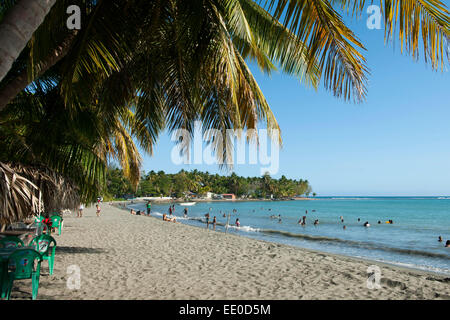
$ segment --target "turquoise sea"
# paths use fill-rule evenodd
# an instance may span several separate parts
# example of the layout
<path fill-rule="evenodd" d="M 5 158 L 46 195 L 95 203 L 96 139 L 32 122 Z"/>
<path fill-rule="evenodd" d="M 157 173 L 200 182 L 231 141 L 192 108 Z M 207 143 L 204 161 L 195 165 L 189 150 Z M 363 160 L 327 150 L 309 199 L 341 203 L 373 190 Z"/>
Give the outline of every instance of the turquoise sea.
<path fill-rule="evenodd" d="M 180 222 L 191 225 L 206 228 L 204 215 L 209 212 L 212 219 L 215 215 L 218 222 L 216 230 L 224 233 L 228 217 L 223 217 L 223 213 L 230 216 L 228 232 L 248 237 L 327 252 L 379 261 L 392 264 L 450 275 L 450 248 L 444 248 L 445 241 L 450 239 L 450 197 L 319 197 L 315 200 L 294 201 L 202 202 L 188 208 L 188 219 L 183 218 L 183 206 L 176 204 L 174 214 Z M 163 213 L 168 213 L 169 204 L 160 205 L 152 204 L 152 216 L 161 219 Z M 145 204 L 140 203 L 128 206 L 138 210 L 144 210 Z M 302 226 L 297 222 L 306 215 L 306 225 Z M 238 217 L 241 225 L 238 229 L 234 224 Z M 365 221 L 370 222 L 370 227 L 363 227 Z M 387 220 L 393 220 L 393 224 L 386 224 Z M 443 238 L 443 242 L 438 242 L 439 235 Z M 316 219 L 320 222 L 314 225 Z"/>

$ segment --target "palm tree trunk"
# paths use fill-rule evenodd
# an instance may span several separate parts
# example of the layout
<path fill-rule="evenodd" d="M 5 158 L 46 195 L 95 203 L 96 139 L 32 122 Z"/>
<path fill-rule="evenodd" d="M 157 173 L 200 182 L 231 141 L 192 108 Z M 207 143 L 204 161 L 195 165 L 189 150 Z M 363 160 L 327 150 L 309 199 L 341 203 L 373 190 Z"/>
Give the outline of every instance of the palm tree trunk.
<path fill-rule="evenodd" d="M 4 109 L 7 104 L 29 85 L 30 82 L 28 78 L 28 70 L 26 67 L 21 73 L 2 88 L 0 90 L 0 111 Z M 66 38 L 61 45 L 60 45 L 47 56 L 46 60 L 42 62 L 39 66 L 39 72 L 35 76 L 36 79 L 43 75 L 47 70 L 53 66 L 63 58 L 67 55 L 73 43 L 78 32 L 79 31 L 75 30 L 66 37 Z"/>
<path fill-rule="evenodd" d="M 46 16 L 57 0 L 20 0 L 7 14 L 0 25 L 0 43 L 2 44 L 0 48 L 0 80 L 1 82 L 10 69 L 12 65 L 26 45 L 35 31 L 44 20 Z"/>

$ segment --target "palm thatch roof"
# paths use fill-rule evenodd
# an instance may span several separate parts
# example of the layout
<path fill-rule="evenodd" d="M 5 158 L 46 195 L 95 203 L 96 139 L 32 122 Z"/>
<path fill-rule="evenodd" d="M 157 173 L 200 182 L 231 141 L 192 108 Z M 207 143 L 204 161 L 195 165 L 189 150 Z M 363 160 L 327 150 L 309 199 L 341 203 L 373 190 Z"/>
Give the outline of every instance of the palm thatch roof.
<path fill-rule="evenodd" d="M 47 212 L 58 211 L 62 209 L 74 209 L 80 204 L 80 199 L 77 186 L 72 182 L 56 172 L 44 166 L 27 166 L 0 162 L 0 224 L 4 225 L 23 220 L 41 212 Z"/>

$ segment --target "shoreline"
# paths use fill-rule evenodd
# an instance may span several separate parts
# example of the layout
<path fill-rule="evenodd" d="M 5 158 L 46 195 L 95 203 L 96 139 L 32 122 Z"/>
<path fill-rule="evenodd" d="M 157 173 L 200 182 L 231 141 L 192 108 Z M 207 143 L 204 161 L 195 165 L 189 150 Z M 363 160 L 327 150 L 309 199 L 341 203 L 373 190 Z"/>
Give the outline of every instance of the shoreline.
<path fill-rule="evenodd" d="M 260 239 L 257 239 L 238 234 L 230 233 L 231 235 L 253 240 L 258 241 L 262 241 L 269 244 L 275 244 L 289 247 L 306 251 L 317 254 L 322 254 L 329 255 L 333 256 L 337 258 L 346 258 L 354 260 L 358 262 L 363 262 L 373 264 L 378 264 L 386 266 L 393 268 L 397 268 L 404 271 L 417 272 L 418 274 L 431 276 L 436 277 L 444 278 L 448 278 L 450 284 L 450 277 L 448 274 L 437 272 L 439 271 L 426 270 L 418 268 L 411 267 L 398 265 L 393 262 L 387 262 L 370 259 L 371 258 L 356 257 L 348 255 L 333 253 L 292 245 Z M 202 227 L 198 226 L 190 225 L 179 222 L 181 224 L 188 227 L 203 229 Z M 121 210 L 126 211 L 129 215 L 129 209 L 118 206 L 114 206 Z M 150 218 L 159 219 L 154 216 L 150 216 Z M 225 233 L 220 231 L 216 232 Z"/>
<path fill-rule="evenodd" d="M 450 299 L 450 279 L 424 272 L 373 262 L 249 238 L 239 235 L 214 231 L 182 224 L 162 221 L 162 219 L 131 215 L 126 210 L 103 203 L 101 217 L 96 217 L 95 206 L 86 208 L 82 218 L 77 218 L 75 212 L 64 216 L 64 228 L 61 236 L 54 235 L 57 242 L 54 274 L 49 277 L 47 262 L 42 265 L 38 299 L 99 300 L 281 300 L 317 299 L 321 300 L 418 299 Z M 368 275 L 367 269 L 371 264 L 381 268 L 380 289 L 368 289 L 367 284 Z M 27 280 L 15 281 L 17 288 L 12 294 L 13 299 L 29 299 L 30 285 Z M 80 287 L 75 289 L 68 286 L 73 276 L 73 265 L 79 269 Z"/>

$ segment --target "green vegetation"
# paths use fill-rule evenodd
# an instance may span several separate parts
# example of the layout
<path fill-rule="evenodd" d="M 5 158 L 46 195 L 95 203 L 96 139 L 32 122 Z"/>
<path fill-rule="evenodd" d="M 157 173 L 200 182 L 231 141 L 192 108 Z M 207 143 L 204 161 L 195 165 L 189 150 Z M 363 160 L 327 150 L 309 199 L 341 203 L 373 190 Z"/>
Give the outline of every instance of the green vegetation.
<path fill-rule="evenodd" d="M 246 177 L 238 176 L 234 173 L 228 176 L 224 176 L 217 174 L 211 174 L 207 172 L 201 172 L 197 170 L 187 171 L 182 170 L 175 174 L 167 174 L 163 171 L 156 172 L 152 171 L 146 174 L 143 174 L 136 192 L 134 192 L 131 184 L 125 177 L 121 169 L 115 168 L 109 168 L 107 172 L 107 187 L 105 191 L 105 200 L 127 197 L 164 196 L 173 196 L 179 198 L 187 197 L 191 192 L 198 196 L 205 196 L 208 191 L 214 194 L 232 193 L 241 198 L 270 198 L 271 194 L 276 199 L 297 196 L 309 196 L 312 191 L 310 184 L 307 180 L 299 180 L 287 179 L 284 175 L 279 179 L 274 179 L 267 173 L 261 177 Z"/>

